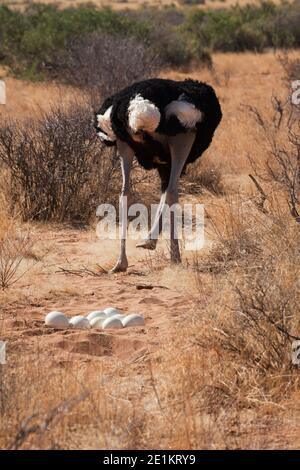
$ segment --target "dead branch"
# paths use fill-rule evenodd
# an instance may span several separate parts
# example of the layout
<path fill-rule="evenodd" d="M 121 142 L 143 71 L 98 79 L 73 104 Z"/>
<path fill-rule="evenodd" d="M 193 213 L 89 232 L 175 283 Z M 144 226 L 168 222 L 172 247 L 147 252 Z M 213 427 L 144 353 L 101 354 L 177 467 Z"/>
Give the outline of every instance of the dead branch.
<path fill-rule="evenodd" d="M 99 277 L 104 274 L 108 274 L 108 270 L 97 264 L 98 271 L 95 271 L 87 267 L 83 266 L 82 268 L 76 269 L 70 269 L 62 267 L 58 267 L 60 268 L 55 272 L 61 274 L 72 275 L 80 277 L 89 276 L 95 277 Z"/>
<path fill-rule="evenodd" d="M 256 178 L 251 174 L 249 174 L 250 179 L 252 180 L 256 187 L 261 197 L 260 196 L 260 200 L 254 202 L 260 211 L 266 214 L 267 212 L 267 211 L 264 206 L 266 199 L 267 201 L 267 196 L 260 184 L 258 182 Z"/>
<path fill-rule="evenodd" d="M 23 420 L 17 433 L 14 439 L 8 447 L 8 450 L 18 450 L 30 435 L 35 434 L 42 436 L 48 430 L 50 425 L 56 425 L 59 420 L 65 415 L 71 411 L 75 406 L 86 399 L 91 392 L 85 392 L 77 397 L 70 398 L 72 399 L 62 401 L 60 404 L 50 410 L 47 414 L 43 415 L 39 413 L 35 413 Z"/>

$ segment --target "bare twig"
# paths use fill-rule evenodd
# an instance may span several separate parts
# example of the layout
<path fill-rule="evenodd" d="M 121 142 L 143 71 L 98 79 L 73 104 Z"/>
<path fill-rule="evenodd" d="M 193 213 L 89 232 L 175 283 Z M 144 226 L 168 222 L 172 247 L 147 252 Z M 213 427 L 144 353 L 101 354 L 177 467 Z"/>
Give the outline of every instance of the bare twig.
<path fill-rule="evenodd" d="M 95 271 L 87 267 L 83 266 L 82 268 L 76 269 L 70 269 L 62 267 L 59 267 L 59 268 L 56 272 L 61 274 L 72 275 L 80 277 L 89 276 L 95 277 L 99 277 L 104 274 L 107 274 L 108 272 L 106 269 L 101 266 L 97 264 L 98 271 Z"/>
<path fill-rule="evenodd" d="M 76 397 L 63 401 L 58 405 L 51 409 L 47 414 L 43 415 L 35 413 L 23 420 L 17 433 L 12 442 L 8 446 L 8 450 L 18 450 L 31 434 L 37 434 L 41 436 L 47 431 L 50 425 L 55 425 L 62 417 L 68 413 L 78 404 L 83 401 L 89 396 L 90 392 L 84 392 L 84 393 Z"/>
<path fill-rule="evenodd" d="M 266 199 L 267 201 L 267 196 L 266 194 L 257 180 L 252 174 L 249 174 L 250 179 L 252 180 L 261 196 L 261 197 L 259 201 L 256 201 L 256 206 L 257 204 L 258 209 L 264 213 L 267 213 L 267 211 L 264 206 Z"/>

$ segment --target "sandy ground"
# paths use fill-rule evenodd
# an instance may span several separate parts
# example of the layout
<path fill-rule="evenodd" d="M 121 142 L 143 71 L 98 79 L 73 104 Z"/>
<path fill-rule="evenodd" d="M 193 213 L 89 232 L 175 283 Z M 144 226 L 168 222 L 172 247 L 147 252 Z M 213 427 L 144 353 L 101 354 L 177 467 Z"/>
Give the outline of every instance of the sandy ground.
<path fill-rule="evenodd" d="M 107 266 L 113 262 L 114 242 L 100 242 L 93 231 L 63 230 L 38 231 L 38 236 L 43 238 L 42 248 L 51 246 L 51 253 L 44 258 L 42 265 L 32 271 L 29 278 L 20 283 L 9 296 L 9 305 L 2 305 L 4 339 L 8 339 L 8 354 L 22 350 L 35 352 L 37 339 L 42 345 L 44 350 L 53 357 L 63 359 L 62 350 L 72 353 L 72 361 L 85 361 L 120 358 L 126 361 L 133 360 L 153 347 L 158 347 L 169 328 L 169 324 L 177 320 L 184 308 L 188 308 L 184 283 L 173 283 L 177 276 L 167 268 L 158 274 L 151 274 L 151 262 L 143 252 L 138 256 L 133 247 L 133 243 L 129 243 L 130 268 L 128 273 L 119 275 L 103 274 L 96 277 L 87 274 L 77 275 L 60 273 L 61 268 L 72 271 L 86 267 L 97 272 L 96 260 Z M 56 331 L 44 326 L 44 314 L 54 309 L 62 311 L 69 317 L 80 314 L 84 315 L 94 310 L 104 309 L 109 306 L 114 306 L 126 313 L 140 313 L 145 317 L 146 327 L 100 333 L 96 331 Z M 157 286 L 150 290 L 141 288 L 145 286 Z"/>

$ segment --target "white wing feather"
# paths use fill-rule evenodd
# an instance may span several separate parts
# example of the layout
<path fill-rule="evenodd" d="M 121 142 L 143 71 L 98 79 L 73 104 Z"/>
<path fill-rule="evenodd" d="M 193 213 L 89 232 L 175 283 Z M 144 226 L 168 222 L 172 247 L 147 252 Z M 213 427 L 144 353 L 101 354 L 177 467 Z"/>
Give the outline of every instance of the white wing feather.
<path fill-rule="evenodd" d="M 157 128 L 159 124 L 161 116 L 159 110 L 152 102 L 148 100 L 143 98 L 139 93 L 130 101 L 128 109 L 128 120 L 129 128 L 135 133 L 139 131 L 154 132 Z"/>
<path fill-rule="evenodd" d="M 99 132 L 99 137 L 101 133 L 102 138 L 104 136 L 103 135 L 111 141 L 115 141 L 116 137 L 112 129 L 111 119 L 111 115 L 112 107 L 111 105 L 105 112 L 103 115 L 99 114 L 97 115 L 97 119 L 99 127 L 100 127 L 103 132 Z"/>

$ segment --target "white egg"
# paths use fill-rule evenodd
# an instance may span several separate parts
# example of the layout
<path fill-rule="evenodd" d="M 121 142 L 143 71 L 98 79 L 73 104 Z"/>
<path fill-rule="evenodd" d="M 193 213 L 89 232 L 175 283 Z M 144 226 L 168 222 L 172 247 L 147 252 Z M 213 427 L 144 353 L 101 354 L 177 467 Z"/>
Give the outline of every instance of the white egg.
<path fill-rule="evenodd" d="M 92 328 L 101 329 L 103 322 L 108 318 L 105 316 L 103 317 L 96 317 L 91 320 L 90 319 L 90 324 Z"/>
<path fill-rule="evenodd" d="M 136 314 L 130 314 L 126 316 L 125 317 L 125 318 L 121 320 L 124 328 L 125 327 L 141 326 L 145 325 L 145 321 L 142 315 Z"/>
<path fill-rule="evenodd" d="M 108 318 L 117 318 L 121 320 L 126 317 L 126 314 L 115 314 L 117 315 L 113 315 Z M 107 319 L 107 316 L 106 317 Z"/>
<path fill-rule="evenodd" d="M 109 317 L 114 316 L 122 313 L 121 312 L 119 309 L 111 307 L 104 309 L 104 313 Z"/>
<path fill-rule="evenodd" d="M 90 328 L 91 326 L 88 320 L 88 319 L 83 316 L 79 315 L 72 317 L 69 322 L 72 327 L 73 325 L 73 328 L 84 329 Z"/>
<path fill-rule="evenodd" d="M 53 311 L 46 315 L 45 320 L 45 324 L 48 326 L 58 329 L 65 329 L 69 327 L 69 321 L 67 317 L 61 312 L 57 311 Z"/>
<path fill-rule="evenodd" d="M 123 328 L 123 325 L 120 319 L 118 318 L 109 317 L 103 321 L 102 326 L 103 329 L 118 329 Z"/>
<path fill-rule="evenodd" d="M 104 311 L 98 310 L 94 311 L 93 311 L 88 314 L 86 318 L 90 321 L 95 318 L 98 317 L 103 317 L 101 316 L 105 317 L 105 315 Z"/>

